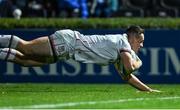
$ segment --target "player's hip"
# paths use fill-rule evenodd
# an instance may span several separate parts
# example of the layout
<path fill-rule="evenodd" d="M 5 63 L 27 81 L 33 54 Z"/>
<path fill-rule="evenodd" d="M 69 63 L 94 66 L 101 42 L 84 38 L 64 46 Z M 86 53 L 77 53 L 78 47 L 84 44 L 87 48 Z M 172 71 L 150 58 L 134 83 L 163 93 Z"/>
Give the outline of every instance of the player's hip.
<path fill-rule="evenodd" d="M 63 30 L 61 30 L 57 31 L 49 37 L 49 38 L 51 42 L 52 49 L 54 50 L 54 53 L 57 58 L 55 59 L 60 60 L 65 60 L 70 58 L 71 56 L 72 58 L 73 53 L 74 53 L 76 41 L 75 32 L 71 30 L 67 29 Z"/>

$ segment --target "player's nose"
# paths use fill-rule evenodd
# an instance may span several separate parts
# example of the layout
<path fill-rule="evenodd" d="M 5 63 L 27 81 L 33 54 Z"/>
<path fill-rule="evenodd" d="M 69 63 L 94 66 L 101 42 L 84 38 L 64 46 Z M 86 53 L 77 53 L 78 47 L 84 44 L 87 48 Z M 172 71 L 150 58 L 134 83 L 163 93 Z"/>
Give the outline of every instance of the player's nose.
<path fill-rule="evenodd" d="M 140 43 L 140 47 L 142 48 L 143 47 L 143 43 Z"/>

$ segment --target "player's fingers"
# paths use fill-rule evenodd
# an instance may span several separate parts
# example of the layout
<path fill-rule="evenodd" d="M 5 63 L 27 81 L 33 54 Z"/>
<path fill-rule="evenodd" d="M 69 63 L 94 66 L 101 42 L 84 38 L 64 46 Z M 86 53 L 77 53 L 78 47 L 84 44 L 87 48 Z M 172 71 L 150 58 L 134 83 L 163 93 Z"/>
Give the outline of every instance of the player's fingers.
<path fill-rule="evenodd" d="M 163 91 L 157 90 L 152 90 L 150 91 L 136 91 L 136 93 L 140 93 L 144 92 L 149 93 L 161 93 Z"/>
<path fill-rule="evenodd" d="M 149 91 L 152 93 L 161 93 L 163 91 L 152 89 L 154 90 Z"/>

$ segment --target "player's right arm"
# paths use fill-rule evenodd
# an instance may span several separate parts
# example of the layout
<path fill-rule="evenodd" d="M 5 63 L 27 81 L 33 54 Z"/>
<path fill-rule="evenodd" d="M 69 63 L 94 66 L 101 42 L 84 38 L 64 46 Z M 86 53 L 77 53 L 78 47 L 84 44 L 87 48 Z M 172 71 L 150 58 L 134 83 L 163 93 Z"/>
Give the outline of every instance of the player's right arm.
<path fill-rule="evenodd" d="M 139 69 L 142 64 L 141 60 L 140 59 L 135 57 L 135 53 L 133 58 L 132 56 L 132 52 L 128 51 L 123 51 L 125 52 L 121 52 L 120 55 L 120 59 L 118 59 L 114 65 L 116 69 L 121 76 L 123 80 L 127 80 L 129 79 L 129 75 L 136 70 Z"/>
<path fill-rule="evenodd" d="M 154 92 L 161 92 L 158 90 L 156 90 L 149 87 L 138 79 L 135 75 L 131 74 L 128 76 L 130 78 L 127 80 L 130 85 L 137 89 L 141 91 Z"/>
<path fill-rule="evenodd" d="M 129 74 L 135 71 L 141 67 L 142 66 L 142 62 L 138 57 L 134 58 L 131 56 L 133 55 L 128 52 L 121 52 L 120 55 L 122 61 L 124 66 L 125 72 L 127 74 Z"/>
<path fill-rule="evenodd" d="M 139 56 L 135 57 L 137 55 L 135 54 L 134 54 L 135 56 L 133 57 L 131 56 L 133 56 L 131 52 L 131 54 L 128 52 L 121 52 L 120 56 L 121 54 L 121 57 L 122 63 L 117 63 L 121 61 L 119 61 L 115 63 L 115 67 L 118 72 L 121 76 L 123 80 L 127 81 L 129 84 L 137 89 L 142 91 L 155 92 L 160 92 L 157 90 L 152 89 L 139 80 L 136 76 L 131 73 L 133 72 L 140 68 L 142 64 L 142 61 L 137 57 Z M 123 71 L 122 72 L 122 68 L 120 68 L 122 65 L 125 70 Z"/>

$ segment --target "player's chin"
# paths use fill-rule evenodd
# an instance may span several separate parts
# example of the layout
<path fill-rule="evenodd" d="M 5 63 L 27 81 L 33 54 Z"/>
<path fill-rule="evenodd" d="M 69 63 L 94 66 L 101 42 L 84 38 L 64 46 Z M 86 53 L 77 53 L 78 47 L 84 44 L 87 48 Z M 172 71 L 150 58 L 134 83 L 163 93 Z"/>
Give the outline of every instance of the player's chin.
<path fill-rule="evenodd" d="M 134 52 L 137 53 L 139 52 L 141 48 L 139 48 Z"/>
<path fill-rule="evenodd" d="M 133 52 L 138 53 L 139 49 L 138 49 Z"/>

